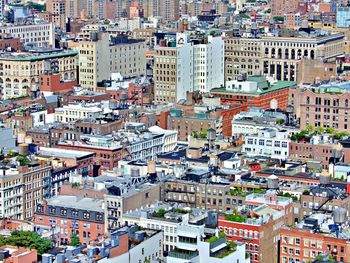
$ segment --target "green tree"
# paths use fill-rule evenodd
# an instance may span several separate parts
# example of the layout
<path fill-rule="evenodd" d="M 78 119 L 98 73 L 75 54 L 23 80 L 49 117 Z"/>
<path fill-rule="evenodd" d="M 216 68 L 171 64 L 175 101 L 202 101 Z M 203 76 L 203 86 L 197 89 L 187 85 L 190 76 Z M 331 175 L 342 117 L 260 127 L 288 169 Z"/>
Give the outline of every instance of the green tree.
<path fill-rule="evenodd" d="M 316 128 L 316 132 L 319 134 L 323 134 L 325 131 L 325 129 L 323 127 L 319 126 Z"/>
<path fill-rule="evenodd" d="M 309 123 L 306 127 L 306 131 L 309 133 L 312 133 L 314 131 L 314 127 L 310 124 Z"/>
<path fill-rule="evenodd" d="M 69 245 L 74 246 L 80 246 L 81 244 L 79 239 L 76 233 L 72 233 L 70 237 L 71 239 L 70 243 L 69 244 Z"/>
<path fill-rule="evenodd" d="M 4 242 L 6 244 L 15 246 L 19 247 L 23 247 L 31 249 L 36 249 L 39 255 L 41 255 L 48 251 L 51 247 L 52 249 L 52 244 L 50 240 L 42 237 L 36 233 L 31 231 L 21 231 L 17 230 L 12 232 L 10 237 L 6 238 L 3 240 L 0 239 L 0 243 Z"/>
<path fill-rule="evenodd" d="M 284 119 L 277 119 L 276 122 L 277 124 L 282 125 L 286 122 L 285 121 Z"/>

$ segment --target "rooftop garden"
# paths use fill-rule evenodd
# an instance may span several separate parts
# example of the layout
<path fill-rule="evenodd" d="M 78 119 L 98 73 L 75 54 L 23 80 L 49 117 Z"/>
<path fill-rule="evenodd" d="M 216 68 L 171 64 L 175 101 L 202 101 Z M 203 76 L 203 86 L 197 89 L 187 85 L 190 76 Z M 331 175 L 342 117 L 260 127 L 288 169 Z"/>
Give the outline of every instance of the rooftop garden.
<path fill-rule="evenodd" d="M 229 194 L 232 196 L 240 196 L 244 197 L 249 194 L 251 193 L 258 194 L 263 193 L 264 190 L 262 189 L 257 188 L 252 190 L 253 191 L 247 192 L 249 191 L 244 191 L 243 188 L 239 187 L 238 188 L 232 189 L 229 190 Z"/>
<path fill-rule="evenodd" d="M 159 218 L 165 218 L 165 214 L 169 212 L 172 212 L 181 214 L 185 214 L 190 213 L 190 210 L 186 210 L 181 208 L 174 208 L 169 211 L 167 211 L 163 208 L 161 208 L 157 210 L 152 213 L 152 217 Z"/>
<path fill-rule="evenodd" d="M 239 212 L 234 212 L 231 214 L 225 214 L 225 219 L 229 221 L 234 222 L 242 223 L 246 221 L 247 219 L 247 217 L 238 213 Z"/>
<path fill-rule="evenodd" d="M 291 140 L 294 141 L 299 141 L 304 138 L 309 138 L 315 135 L 329 134 L 334 136 L 334 138 L 339 140 L 340 139 L 347 136 L 350 136 L 350 133 L 346 132 L 338 132 L 333 128 L 328 128 L 318 127 L 315 129 L 312 125 L 308 125 L 306 128 L 306 130 L 304 130 L 291 136 Z"/>
<path fill-rule="evenodd" d="M 224 258 L 237 250 L 237 245 L 236 243 L 231 241 L 227 241 L 226 243 L 227 247 L 221 251 L 218 252 L 215 256 L 215 257 L 220 258 Z"/>
<path fill-rule="evenodd" d="M 215 236 L 210 237 L 207 241 L 208 243 L 212 243 L 216 242 L 219 238 L 225 238 L 226 236 L 223 232 L 219 232 L 219 237 Z"/>
<path fill-rule="evenodd" d="M 298 201 L 298 197 L 295 196 L 289 193 L 286 193 L 281 192 L 277 193 L 277 197 L 278 196 L 289 198 L 292 198 L 294 202 Z"/>

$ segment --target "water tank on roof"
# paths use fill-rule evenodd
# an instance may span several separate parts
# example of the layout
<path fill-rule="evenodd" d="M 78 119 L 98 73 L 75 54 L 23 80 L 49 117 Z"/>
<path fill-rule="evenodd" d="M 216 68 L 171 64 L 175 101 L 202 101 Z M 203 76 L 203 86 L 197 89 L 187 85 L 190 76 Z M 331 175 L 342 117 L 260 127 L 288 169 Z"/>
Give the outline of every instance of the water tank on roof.
<path fill-rule="evenodd" d="M 269 189 L 278 189 L 279 187 L 279 180 L 277 176 L 275 175 L 270 175 L 267 179 L 268 190 Z"/>
<path fill-rule="evenodd" d="M 23 143 L 19 145 L 19 154 L 26 156 L 29 154 L 29 145 L 24 143 Z"/>
<path fill-rule="evenodd" d="M 333 212 L 333 218 L 335 223 L 338 224 L 342 224 L 346 222 L 347 214 L 347 210 L 343 208 L 336 208 Z"/>
<path fill-rule="evenodd" d="M 131 167 L 131 177 L 139 177 L 140 175 L 140 168 L 138 167 Z"/>

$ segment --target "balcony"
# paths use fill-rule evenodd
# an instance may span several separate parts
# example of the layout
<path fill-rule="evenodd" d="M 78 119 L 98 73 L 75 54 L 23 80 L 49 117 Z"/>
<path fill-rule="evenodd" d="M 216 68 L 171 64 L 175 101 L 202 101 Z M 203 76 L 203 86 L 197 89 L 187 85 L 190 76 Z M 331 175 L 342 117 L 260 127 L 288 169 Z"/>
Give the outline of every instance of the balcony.
<path fill-rule="evenodd" d="M 198 256 L 199 254 L 199 252 L 197 251 L 187 251 L 183 250 L 183 251 L 177 249 L 173 251 L 170 251 L 168 255 L 168 256 L 174 258 L 186 260 L 190 260 Z"/>

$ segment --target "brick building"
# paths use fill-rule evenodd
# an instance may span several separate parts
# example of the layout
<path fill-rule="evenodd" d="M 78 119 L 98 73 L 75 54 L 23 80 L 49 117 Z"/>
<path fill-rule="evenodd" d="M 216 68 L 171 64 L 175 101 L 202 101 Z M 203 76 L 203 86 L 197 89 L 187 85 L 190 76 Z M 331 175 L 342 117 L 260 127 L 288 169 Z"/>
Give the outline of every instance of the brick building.
<path fill-rule="evenodd" d="M 60 74 L 44 74 L 39 76 L 40 79 L 39 84 L 39 90 L 42 92 L 61 92 L 63 93 L 73 91 L 73 86 L 75 86 L 78 84 L 77 80 L 71 79 L 73 80 L 61 80 L 61 78 Z"/>
<path fill-rule="evenodd" d="M 9 245 L 5 245 L 0 247 L 0 252 L 2 257 L 2 263 L 19 263 L 23 262 L 32 263 L 36 263 L 38 258 L 37 251 L 34 249 L 32 250 L 25 248 L 14 246 Z"/>
<path fill-rule="evenodd" d="M 322 214 L 315 214 L 306 219 L 295 227 L 289 228 L 283 227 L 280 231 L 280 262 L 284 263 L 291 262 L 306 262 L 314 260 L 319 255 L 331 255 L 336 262 L 350 262 L 350 246 L 347 240 L 348 236 L 344 228 L 344 234 L 339 234 L 338 238 L 335 233 L 330 232 L 328 225 L 331 225 L 331 218 Z M 307 229 L 314 226 L 318 226 L 321 230 Z M 319 218 L 328 219 L 328 221 L 318 221 Z"/>
<path fill-rule="evenodd" d="M 20 39 L 21 38 L 15 38 L 3 36 L 0 35 L 0 50 L 4 50 L 10 48 L 16 51 L 21 51 L 22 49 L 22 43 Z"/>
<path fill-rule="evenodd" d="M 305 130 L 308 124 L 316 127 L 333 128 L 338 131 L 347 131 L 350 127 L 349 109 L 350 95 L 343 86 L 348 83 L 338 83 L 336 84 L 328 84 L 317 87 L 316 86 L 311 89 L 293 89 L 290 93 L 290 104 L 294 106 L 296 117 L 300 119 L 300 129 Z"/>
<path fill-rule="evenodd" d="M 96 240 L 104 234 L 104 217 L 103 200 L 89 198 L 78 196 L 58 196 L 45 200 L 43 204 L 38 204 L 35 216 L 35 223 L 38 229 L 49 229 L 54 228 L 53 232 L 57 234 L 55 236 L 57 242 L 60 244 L 69 244 L 73 232 L 79 237 L 81 244 L 88 244 L 91 240 Z"/>
<path fill-rule="evenodd" d="M 249 76 L 246 81 L 244 79 L 239 81 L 226 81 L 226 87 L 217 88 L 211 89 L 211 94 L 221 99 L 221 104 L 226 105 L 239 105 L 244 106 L 250 108 L 254 107 L 264 109 L 271 109 L 271 100 L 277 100 L 277 107 L 280 109 L 285 110 L 288 105 L 288 92 L 289 88 L 293 87 L 297 84 L 292 81 L 278 81 L 274 83 L 271 83 L 264 78 L 266 77 L 254 76 Z"/>

